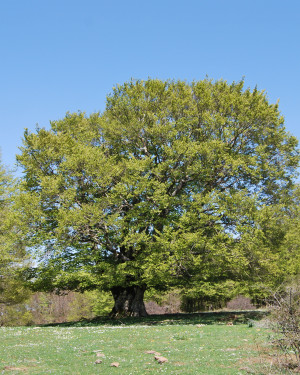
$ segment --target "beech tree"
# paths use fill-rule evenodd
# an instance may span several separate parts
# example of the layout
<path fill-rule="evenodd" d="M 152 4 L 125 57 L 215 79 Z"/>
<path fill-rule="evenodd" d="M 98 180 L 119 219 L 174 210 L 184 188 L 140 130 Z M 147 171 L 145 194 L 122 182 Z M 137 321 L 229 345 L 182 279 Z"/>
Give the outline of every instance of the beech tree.
<path fill-rule="evenodd" d="M 38 290 L 62 289 L 85 290 L 97 288 L 111 291 L 115 302 L 112 315 L 146 315 L 143 299 L 146 288 L 166 290 L 172 285 L 187 286 L 196 282 L 208 286 L 231 282 L 249 282 L 260 275 L 267 276 L 277 260 L 272 247 L 260 247 L 259 240 L 252 237 L 255 220 L 261 209 L 277 203 L 281 195 L 292 187 L 298 163 L 297 140 L 286 132 L 283 119 L 276 104 L 270 104 L 264 91 L 244 89 L 244 82 L 232 82 L 203 80 L 190 83 L 182 81 L 149 80 L 145 81 L 132 81 L 116 87 L 108 97 L 105 111 L 87 116 L 83 113 L 68 114 L 61 120 L 51 122 L 51 130 L 39 129 L 32 133 L 27 130 L 18 160 L 24 169 L 24 210 L 30 212 L 31 248 L 39 257 L 38 265 L 27 272 Z"/>

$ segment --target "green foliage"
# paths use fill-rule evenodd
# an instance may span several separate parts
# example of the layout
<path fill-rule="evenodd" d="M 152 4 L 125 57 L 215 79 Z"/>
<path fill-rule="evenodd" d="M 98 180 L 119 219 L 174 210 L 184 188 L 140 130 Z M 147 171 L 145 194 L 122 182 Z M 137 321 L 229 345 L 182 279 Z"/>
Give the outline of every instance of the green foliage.
<path fill-rule="evenodd" d="M 33 317 L 31 311 L 29 311 L 25 302 L 26 301 L 22 301 L 22 303 L 8 304 L 1 304 L 0 307 L 0 326 L 28 326 L 33 324 Z"/>
<path fill-rule="evenodd" d="M 8 321 L 8 317 L 19 313 L 14 308 L 10 309 L 6 306 L 17 304 L 28 298 L 29 292 L 22 281 L 19 274 L 20 267 L 25 260 L 24 229 L 24 224 L 17 205 L 17 196 L 18 194 L 17 183 L 9 172 L 0 164 L 0 308 L 4 312 L 0 318 L 0 325 L 3 320 Z"/>
<path fill-rule="evenodd" d="M 26 275 L 34 279 L 36 289 L 43 290 L 58 288 L 84 290 L 137 286 L 165 290 L 173 286 L 189 286 L 205 296 L 230 296 L 252 283 L 274 283 L 282 274 L 280 259 L 281 240 L 267 234 L 268 213 L 292 187 L 299 158 L 296 139 L 287 133 L 277 105 L 270 104 L 264 92 L 243 88 L 243 81 L 230 84 L 224 81 L 196 81 L 189 84 L 181 81 L 150 80 L 134 81 L 116 87 L 108 98 L 105 113 L 86 116 L 82 113 L 72 114 L 68 113 L 64 119 L 52 122 L 50 130 L 37 129 L 35 133 L 25 132 L 22 153 L 17 157 L 25 172 L 23 184 L 23 213 L 30 219 L 31 244 L 40 254 L 37 267 Z"/>
<path fill-rule="evenodd" d="M 86 292 L 85 293 L 89 298 L 91 306 L 91 311 L 93 312 L 94 316 L 104 316 L 108 315 L 111 311 L 113 307 L 114 302 L 111 293 L 101 291 L 97 290 L 96 290 Z"/>
<path fill-rule="evenodd" d="M 67 318 L 72 321 L 77 321 L 83 318 L 88 319 L 93 318 L 97 316 L 107 316 L 111 311 L 113 307 L 113 299 L 110 293 L 104 292 L 97 290 L 87 291 L 83 293 L 76 293 L 74 299 L 70 305 L 70 312 Z"/>

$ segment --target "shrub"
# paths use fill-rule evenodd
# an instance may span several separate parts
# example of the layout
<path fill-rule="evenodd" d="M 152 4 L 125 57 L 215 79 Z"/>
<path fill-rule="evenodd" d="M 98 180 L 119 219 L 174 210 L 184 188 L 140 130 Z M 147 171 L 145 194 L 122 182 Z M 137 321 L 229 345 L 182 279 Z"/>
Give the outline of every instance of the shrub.
<path fill-rule="evenodd" d="M 300 289 L 297 283 L 283 291 L 274 295 L 271 305 L 271 327 L 273 334 L 272 342 L 279 350 L 277 353 L 278 361 L 284 367 L 300 369 Z M 282 362 L 282 355 L 284 355 L 285 360 Z"/>
<path fill-rule="evenodd" d="M 31 313 L 28 309 L 25 303 L 22 303 L 18 304 L 9 305 L 5 304 L 0 304 L 0 326 L 24 326 L 31 325 L 33 322 L 33 318 Z"/>
<path fill-rule="evenodd" d="M 231 310 L 253 310 L 257 308 L 252 304 L 252 303 L 250 298 L 242 295 L 239 295 L 231 300 L 227 303 L 226 307 Z"/>

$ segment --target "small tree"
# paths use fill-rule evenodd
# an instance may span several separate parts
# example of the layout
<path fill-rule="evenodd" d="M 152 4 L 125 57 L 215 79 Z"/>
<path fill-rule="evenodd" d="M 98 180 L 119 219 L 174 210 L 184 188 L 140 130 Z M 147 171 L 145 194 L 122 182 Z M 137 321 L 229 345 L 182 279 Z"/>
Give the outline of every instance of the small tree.
<path fill-rule="evenodd" d="M 117 87 L 108 98 L 105 112 L 87 117 L 82 113 L 68 114 L 63 120 L 51 122 L 51 130 L 37 129 L 36 133 L 25 132 L 24 145 L 18 159 L 24 170 L 24 210 L 31 209 L 31 241 L 41 254 L 38 266 L 27 275 L 34 278 L 36 289 L 60 288 L 83 290 L 97 288 L 111 291 L 116 302 L 111 315 L 146 315 L 143 298 L 146 287 L 165 291 L 171 286 L 200 284 L 209 291 L 226 280 L 234 284 L 247 283 L 258 276 L 267 277 L 277 259 L 273 249 L 252 238 L 258 229 L 255 224 L 260 208 L 276 203 L 284 191 L 290 189 L 298 162 L 297 141 L 285 131 L 277 105 L 269 104 L 265 94 L 257 90 L 243 89 L 243 81 L 230 84 L 223 81 L 214 82 L 207 80 L 188 83 L 180 81 L 149 80 L 145 81 L 133 81 Z"/>
<path fill-rule="evenodd" d="M 300 241 L 299 235 L 300 227 L 300 188 L 297 184 L 294 190 L 289 192 L 289 196 L 283 196 L 283 201 L 281 205 L 273 208 L 273 215 L 269 220 L 265 220 L 263 224 L 267 239 L 276 246 L 277 250 L 281 260 L 280 267 L 281 272 L 286 277 L 282 280 L 282 284 L 277 288 L 277 292 L 271 295 L 269 302 L 270 312 L 271 310 L 270 320 L 273 333 L 272 341 L 279 351 L 277 351 L 278 365 L 286 367 L 300 369 L 300 271 L 299 267 Z"/>
<path fill-rule="evenodd" d="M 8 311 L 14 313 L 12 308 L 8 308 L 8 306 L 18 304 L 25 300 L 28 296 L 29 292 L 19 276 L 20 267 L 24 261 L 25 257 L 25 251 L 24 240 L 21 221 L 19 214 L 15 205 L 15 200 L 17 192 L 17 184 L 10 173 L 0 164 L 0 324 L 9 323 L 10 318 L 6 316 Z"/>

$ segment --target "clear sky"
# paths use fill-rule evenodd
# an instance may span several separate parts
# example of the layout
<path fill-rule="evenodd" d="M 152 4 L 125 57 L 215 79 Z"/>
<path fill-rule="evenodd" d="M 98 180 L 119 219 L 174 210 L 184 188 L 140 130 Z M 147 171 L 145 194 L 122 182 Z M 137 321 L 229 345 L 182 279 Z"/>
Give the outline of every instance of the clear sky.
<path fill-rule="evenodd" d="M 246 86 L 253 88 L 256 84 L 260 90 L 265 89 L 271 102 L 275 102 L 280 98 L 280 109 L 286 120 L 286 129 L 300 139 L 300 0 L 135 0 L 1 0 L 0 5 L 0 55 L 0 121 L 2 162 L 12 169 L 25 127 L 34 130 L 37 123 L 42 127 L 49 127 L 49 121 L 62 118 L 67 111 L 73 112 L 80 110 L 89 113 L 104 109 L 106 96 L 115 84 L 124 82 L 134 78 L 144 79 L 148 78 L 198 80 L 208 77 L 214 79 L 222 78 L 230 82 L 240 80 L 244 75 Z"/>

